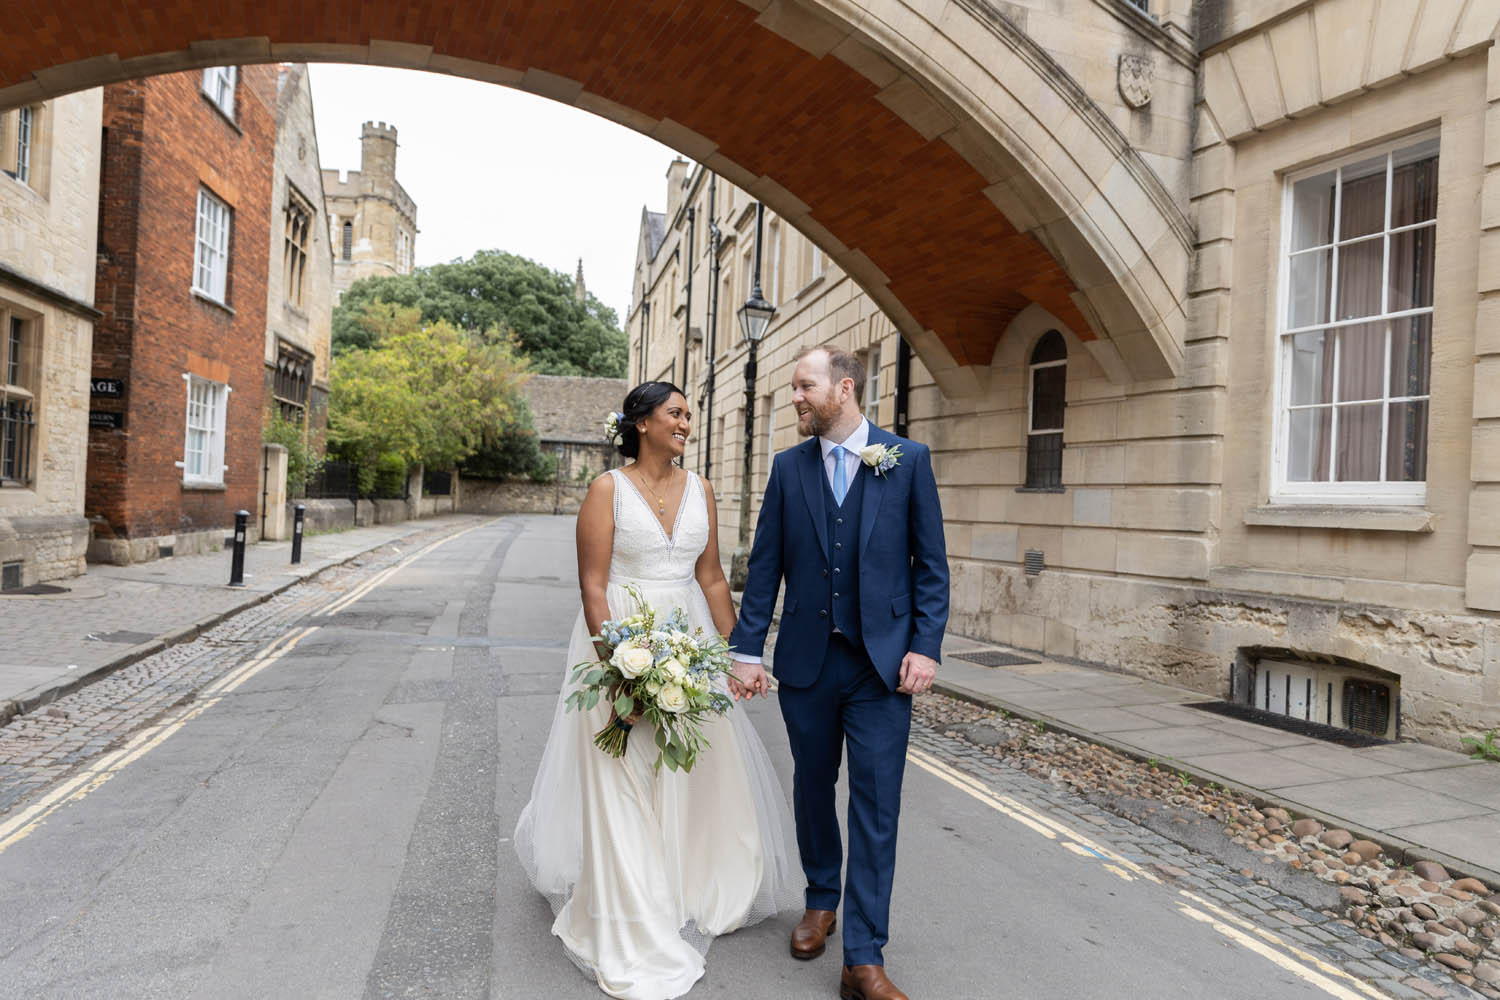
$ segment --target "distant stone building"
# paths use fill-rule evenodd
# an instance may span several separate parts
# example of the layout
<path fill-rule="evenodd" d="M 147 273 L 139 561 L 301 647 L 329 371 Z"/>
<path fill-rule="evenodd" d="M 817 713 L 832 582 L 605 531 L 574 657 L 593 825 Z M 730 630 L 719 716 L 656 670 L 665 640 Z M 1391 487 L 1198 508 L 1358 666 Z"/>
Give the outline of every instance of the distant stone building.
<path fill-rule="evenodd" d="M 159 76 L 106 86 L 96 302 L 103 313 L 94 336 L 93 376 L 119 386 L 118 397 L 95 399 L 91 416 L 86 508 L 94 532 L 88 551 L 91 560 L 124 563 L 219 546 L 238 509 L 256 509 L 263 412 L 268 256 L 276 143 L 277 68 L 257 64 Z"/>
<path fill-rule="evenodd" d="M 0 588 L 11 589 L 82 573 L 89 528 L 83 514 L 90 397 L 89 352 L 97 310 L 93 309 L 102 96 L 97 89 L 0 113 Z"/>
<path fill-rule="evenodd" d="M 537 375 L 528 380 L 525 390 L 543 453 L 558 458 L 560 478 L 565 481 L 589 480 L 606 470 L 623 463 L 615 447 L 605 440 L 604 422 L 609 413 L 619 408 L 631 384 L 624 379 Z"/>
<path fill-rule="evenodd" d="M 265 340 L 265 392 L 269 404 L 282 418 L 320 437 L 327 423 L 333 292 L 333 257 L 328 232 L 319 220 L 327 217 L 309 77 L 305 64 L 284 64 L 279 69 L 277 86 L 275 170 L 272 183 Z"/>
<path fill-rule="evenodd" d="M 414 265 L 414 243 L 417 232 L 415 204 L 396 178 L 397 128 L 382 122 L 365 122 L 362 128 L 361 170 L 343 174 L 334 168 L 321 171 L 334 258 L 334 295 L 336 303 L 347 288 L 362 277 L 409 274 Z"/>

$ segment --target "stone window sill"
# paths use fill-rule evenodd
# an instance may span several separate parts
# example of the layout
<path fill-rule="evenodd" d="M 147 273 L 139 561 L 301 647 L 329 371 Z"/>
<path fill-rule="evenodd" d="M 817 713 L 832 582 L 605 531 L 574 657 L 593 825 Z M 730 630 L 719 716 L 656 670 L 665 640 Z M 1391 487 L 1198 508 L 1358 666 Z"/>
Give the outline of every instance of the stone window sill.
<path fill-rule="evenodd" d="M 192 296 L 200 301 L 223 310 L 232 316 L 237 315 L 236 310 L 224 302 L 214 298 L 210 295 L 196 288 L 191 289 Z"/>
<path fill-rule="evenodd" d="M 228 487 L 223 483 L 218 483 L 194 481 L 185 481 L 181 482 L 183 491 L 200 492 L 226 492 Z"/>
<path fill-rule="evenodd" d="M 1063 494 L 1067 491 L 1066 487 L 1061 486 L 1053 487 L 1040 487 L 1020 486 L 1015 489 L 1015 492 L 1020 493 L 1059 494 Z"/>
<path fill-rule="evenodd" d="M 1297 527 L 1348 530 L 1430 533 L 1434 531 L 1434 514 L 1422 507 L 1364 507 L 1317 505 L 1265 505 L 1246 509 L 1242 523 L 1253 526 Z"/>

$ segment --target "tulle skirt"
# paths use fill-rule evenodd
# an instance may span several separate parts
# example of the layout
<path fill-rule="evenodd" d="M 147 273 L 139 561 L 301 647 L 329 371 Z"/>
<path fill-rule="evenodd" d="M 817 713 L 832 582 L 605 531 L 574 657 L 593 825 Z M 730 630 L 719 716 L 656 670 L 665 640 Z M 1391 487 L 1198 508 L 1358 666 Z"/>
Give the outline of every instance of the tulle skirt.
<path fill-rule="evenodd" d="M 573 960 L 611 996 L 633 1000 L 664 1000 L 684 995 L 703 973 L 705 952 L 713 938 L 802 904 L 803 883 L 789 810 L 766 750 L 741 706 L 704 722 L 709 745 L 690 772 L 656 771 L 653 732 L 644 724 L 632 733 L 624 758 L 610 758 L 592 744 L 593 735 L 608 722 L 609 709 L 603 700 L 591 711 L 566 711 L 562 701 L 572 689 L 570 666 L 596 657 L 581 611 L 573 631 L 552 726 L 529 801 L 518 822 L 514 841 L 521 862 L 536 889 L 548 898 L 556 915 L 552 928 Z M 668 582 L 631 581 L 661 616 L 681 606 L 692 626 L 713 627 L 706 600 L 692 578 Z M 607 586 L 612 618 L 633 614 L 636 605 L 620 580 Z"/>

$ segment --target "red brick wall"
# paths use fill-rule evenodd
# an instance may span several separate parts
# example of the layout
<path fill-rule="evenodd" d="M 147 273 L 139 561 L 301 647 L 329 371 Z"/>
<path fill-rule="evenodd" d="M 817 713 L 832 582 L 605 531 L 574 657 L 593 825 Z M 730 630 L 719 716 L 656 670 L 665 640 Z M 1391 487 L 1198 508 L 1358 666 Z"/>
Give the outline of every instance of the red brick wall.
<path fill-rule="evenodd" d="M 146 537 L 230 526 L 236 509 L 255 510 L 261 435 L 266 288 L 275 133 L 276 67 L 240 67 L 233 124 L 201 94 L 201 72 L 156 77 L 105 87 L 106 142 L 101 190 L 101 241 L 95 298 L 105 317 L 96 325 L 92 374 L 125 380 L 125 396 L 117 401 L 95 399 L 93 409 L 114 409 L 126 414 L 123 431 L 91 430 L 86 509 L 100 537 Z M 185 488 L 182 469 L 186 428 L 187 371 L 228 384 L 223 490 Z M 192 293 L 197 199 L 202 184 L 232 208 L 227 309 Z"/>

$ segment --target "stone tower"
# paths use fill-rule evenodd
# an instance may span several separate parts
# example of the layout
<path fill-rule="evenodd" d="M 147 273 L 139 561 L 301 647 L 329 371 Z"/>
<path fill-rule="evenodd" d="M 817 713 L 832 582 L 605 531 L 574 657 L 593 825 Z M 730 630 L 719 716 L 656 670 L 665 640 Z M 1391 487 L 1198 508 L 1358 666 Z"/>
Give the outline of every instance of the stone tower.
<path fill-rule="evenodd" d="M 396 178 L 397 128 L 384 122 L 365 122 L 361 130 L 361 169 L 344 175 L 338 170 L 322 170 L 331 244 L 334 256 L 334 288 L 336 299 L 354 282 L 367 276 L 407 274 L 413 269 L 416 226 L 416 205 Z"/>

